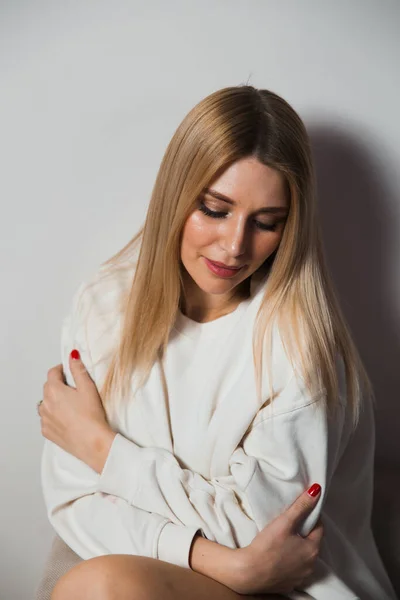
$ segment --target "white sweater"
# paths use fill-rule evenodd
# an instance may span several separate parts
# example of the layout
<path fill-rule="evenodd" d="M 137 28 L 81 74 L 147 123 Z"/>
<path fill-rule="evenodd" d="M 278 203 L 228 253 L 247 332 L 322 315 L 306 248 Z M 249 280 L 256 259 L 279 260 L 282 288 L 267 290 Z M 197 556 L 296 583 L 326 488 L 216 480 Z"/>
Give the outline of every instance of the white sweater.
<path fill-rule="evenodd" d="M 49 520 L 60 537 L 83 559 L 115 553 L 148 556 L 189 568 L 188 557 L 191 543 L 197 530 L 209 539 L 232 548 L 247 546 L 260 530 L 297 498 L 303 490 L 316 481 L 322 486 L 322 495 L 317 507 L 306 521 L 301 533 L 308 534 L 322 512 L 325 533 L 314 583 L 305 590 L 309 596 L 294 592 L 289 598 L 309 597 L 319 600 L 393 600 L 395 596 L 378 555 L 370 528 L 373 477 L 374 427 L 372 406 L 365 402 L 357 432 L 351 435 L 351 420 L 345 405 L 345 386 L 342 364 L 339 368 L 342 398 L 340 415 L 335 422 L 329 421 L 319 397 L 310 397 L 302 381 L 295 377 L 276 329 L 273 340 L 273 388 L 280 391 L 272 404 L 260 409 L 256 392 L 252 351 L 252 326 L 266 286 L 253 278 L 250 297 L 242 302 L 234 312 L 207 323 L 197 323 L 179 312 L 164 361 L 164 370 L 168 391 L 166 395 L 159 363 L 155 364 L 147 382 L 134 399 L 123 403 L 110 421 L 116 435 L 102 473 L 98 474 L 85 464 L 46 439 L 42 459 L 42 484 Z M 68 385 L 76 387 L 69 369 L 69 352 L 76 347 L 98 388 L 104 379 L 109 352 L 118 338 L 121 322 L 117 307 L 121 293 L 132 280 L 133 267 L 123 273 L 107 275 L 101 267 L 96 274 L 79 286 L 62 329 L 62 361 Z M 263 401 L 269 397 L 267 371 L 263 372 Z"/>

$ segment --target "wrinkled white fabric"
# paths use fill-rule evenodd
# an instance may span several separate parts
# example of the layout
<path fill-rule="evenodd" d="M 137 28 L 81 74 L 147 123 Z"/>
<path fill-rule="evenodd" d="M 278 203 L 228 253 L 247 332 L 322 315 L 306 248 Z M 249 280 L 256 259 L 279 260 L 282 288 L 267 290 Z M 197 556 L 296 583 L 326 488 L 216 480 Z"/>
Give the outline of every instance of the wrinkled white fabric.
<path fill-rule="evenodd" d="M 42 485 L 50 521 L 61 538 L 83 559 L 105 554 L 122 553 L 154 557 L 188 568 L 189 547 L 197 530 L 209 539 L 233 548 L 247 546 L 257 533 L 294 501 L 302 491 L 316 481 L 322 486 L 321 499 L 300 532 L 306 536 L 321 515 L 326 529 L 314 582 L 303 591 L 316 600 L 391 600 L 395 597 L 375 546 L 370 526 L 373 481 L 374 425 L 372 407 L 366 400 L 357 430 L 352 435 L 350 417 L 346 408 L 345 382 L 342 365 L 338 360 L 341 389 L 341 408 L 335 420 L 328 420 L 321 397 L 310 397 L 301 379 L 295 376 L 275 328 L 272 348 L 274 389 L 278 394 L 271 405 L 260 407 L 256 392 L 252 348 L 253 323 L 265 289 L 265 282 L 253 280 L 250 297 L 229 314 L 208 323 L 198 323 L 178 312 L 163 365 L 167 388 L 165 392 L 160 364 L 156 363 L 145 386 L 132 398 L 125 398 L 110 421 L 117 432 L 102 473 L 98 474 L 86 465 L 46 439 L 42 460 Z M 68 385 L 76 387 L 69 369 L 68 353 L 76 347 L 97 386 L 103 381 L 111 351 L 118 338 L 121 322 L 117 304 L 133 277 L 133 269 L 107 274 L 103 268 L 79 286 L 62 327 L 62 360 Z M 269 396 L 267 372 L 263 376 L 263 403 Z M 305 597 L 294 593 L 291 598 Z"/>

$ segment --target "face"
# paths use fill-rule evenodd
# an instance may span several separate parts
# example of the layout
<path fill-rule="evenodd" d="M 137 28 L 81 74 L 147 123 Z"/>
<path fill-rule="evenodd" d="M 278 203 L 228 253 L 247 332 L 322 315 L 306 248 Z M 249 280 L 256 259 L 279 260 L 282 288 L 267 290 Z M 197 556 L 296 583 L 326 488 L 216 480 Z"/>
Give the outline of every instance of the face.
<path fill-rule="evenodd" d="M 240 285 L 260 267 L 263 263 L 277 248 L 282 237 L 289 206 L 283 175 L 271 168 L 262 164 L 255 157 L 247 157 L 236 162 L 229 167 L 202 192 L 196 208 L 187 219 L 182 233 L 181 252 L 185 290 L 185 307 L 202 308 L 205 313 L 215 313 L 234 302 Z M 215 261 L 230 267 L 240 267 L 240 270 L 224 272 L 213 267 L 209 261 Z"/>

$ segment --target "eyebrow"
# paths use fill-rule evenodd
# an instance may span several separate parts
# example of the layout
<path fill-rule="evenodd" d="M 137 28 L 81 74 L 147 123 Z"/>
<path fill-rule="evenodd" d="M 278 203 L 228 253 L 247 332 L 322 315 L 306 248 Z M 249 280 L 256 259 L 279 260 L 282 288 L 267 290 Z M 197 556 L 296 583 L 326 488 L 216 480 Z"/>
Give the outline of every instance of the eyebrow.
<path fill-rule="evenodd" d="M 228 203 L 234 205 L 237 203 L 232 199 L 211 188 L 205 188 L 204 193 L 212 196 L 217 199 L 221 200 Z M 289 210 L 287 207 L 280 207 L 265 207 L 260 209 L 254 212 L 260 213 L 275 214 L 283 214 L 281 213 L 287 214 Z"/>

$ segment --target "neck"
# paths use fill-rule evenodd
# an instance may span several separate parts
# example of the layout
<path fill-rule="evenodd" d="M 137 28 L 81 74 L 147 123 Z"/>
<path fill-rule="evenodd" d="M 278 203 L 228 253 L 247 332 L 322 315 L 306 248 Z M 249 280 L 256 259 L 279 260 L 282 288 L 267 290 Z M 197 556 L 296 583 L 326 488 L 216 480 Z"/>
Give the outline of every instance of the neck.
<path fill-rule="evenodd" d="M 185 291 L 181 298 L 179 307 L 182 313 L 193 320 L 200 322 L 205 322 L 213 320 L 228 314 L 237 308 L 238 304 L 250 296 L 250 277 L 235 288 L 230 296 L 222 299 L 216 297 L 215 299 L 211 297 L 211 302 L 209 302 L 202 296 L 198 294 L 199 289 L 192 279 L 188 285 L 185 281 Z"/>

